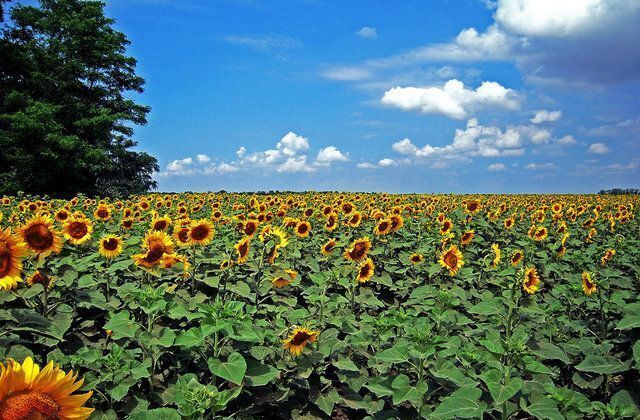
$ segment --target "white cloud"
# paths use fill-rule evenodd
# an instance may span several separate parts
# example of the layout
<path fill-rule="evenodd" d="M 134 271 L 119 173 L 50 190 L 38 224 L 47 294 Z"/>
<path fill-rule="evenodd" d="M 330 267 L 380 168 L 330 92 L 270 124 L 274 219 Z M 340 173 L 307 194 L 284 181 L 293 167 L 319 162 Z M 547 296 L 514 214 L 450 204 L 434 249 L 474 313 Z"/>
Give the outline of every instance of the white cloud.
<path fill-rule="evenodd" d="M 389 158 L 385 158 L 380 160 L 379 159 L 378 166 L 383 167 L 395 166 L 398 163 L 394 160 Z"/>
<path fill-rule="evenodd" d="M 345 162 L 349 160 L 348 156 L 344 154 L 334 146 L 329 146 L 319 150 L 318 154 L 314 163 L 323 166 L 329 165 L 334 162 Z"/>
<path fill-rule="evenodd" d="M 187 157 L 182 159 L 172 161 L 167 165 L 166 169 L 171 172 L 184 172 L 187 168 L 189 166 L 193 163 L 193 159 L 191 157 Z"/>
<path fill-rule="evenodd" d="M 578 144 L 577 140 L 571 135 L 566 135 L 556 140 L 555 143 L 559 145 L 570 146 L 572 146 Z"/>
<path fill-rule="evenodd" d="M 525 169 L 530 170 L 537 170 L 552 169 L 556 166 L 555 165 L 551 163 L 530 163 L 525 166 Z"/>
<path fill-rule="evenodd" d="M 304 154 L 303 156 L 290 157 L 283 163 L 277 167 L 277 172 L 286 172 L 290 173 L 297 172 L 311 172 L 315 170 L 307 164 L 307 158 Z"/>
<path fill-rule="evenodd" d="M 609 153 L 609 148 L 603 143 L 593 143 L 588 147 L 587 152 L 587 153 L 592 154 L 596 154 L 600 155 Z"/>
<path fill-rule="evenodd" d="M 226 163 L 222 163 L 218 166 L 217 170 L 222 174 L 226 173 L 230 173 L 239 171 L 240 169 L 239 167 L 235 166 Z"/>
<path fill-rule="evenodd" d="M 640 116 L 635 118 L 630 118 L 613 124 L 609 124 L 603 125 L 585 130 L 585 134 L 592 136 L 598 137 L 605 136 L 614 136 L 623 133 L 628 135 L 628 133 L 633 132 L 635 133 L 640 132 Z"/>
<path fill-rule="evenodd" d="M 298 40 L 284 35 L 273 34 L 271 35 L 228 35 L 223 39 L 227 42 L 240 45 L 257 50 L 280 50 L 298 47 L 302 44 Z"/>
<path fill-rule="evenodd" d="M 242 146 L 236 151 L 236 155 L 241 158 L 245 156 L 247 150 L 246 147 Z"/>
<path fill-rule="evenodd" d="M 281 151 L 285 155 L 290 156 L 294 156 L 297 152 L 305 150 L 309 148 L 308 139 L 298 135 L 292 132 L 288 132 L 276 145 L 277 149 Z"/>
<path fill-rule="evenodd" d="M 415 87 L 395 87 L 385 92 L 381 102 L 386 105 L 394 106 L 406 111 L 416 110 L 426 114 L 439 114 L 456 119 L 463 119 L 470 113 L 483 109 L 492 108 L 515 110 L 520 107 L 520 99 L 515 91 L 504 87 L 496 82 L 485 81 L 475 90 L 466 89 L 461 81 L 452 78 L 441 87 L 429 87 L 425 88 Z"/>
<path fill-rule="evenodd" d="M 393 144 L 392 149 L 399 154 L 406 155 L 416 159 L 423 159 L 438 158 L 454 160 L 462 160 L 477 156 L 481 157 L 520 156 L 524 154 L 524 142 L 523 137 L 516 128 L 509 128 L 504 131 L 497 127 L 491 126 L 481 126 L 476 118 L 468 120 L 465 129 L 456 129 L 452 143 L 444 146 L 433 146 L 429 144 L 422 147 L 416 146 L 410 139 L 406 138 Z"/>
<path fill-rule="evenodd" d="M 530 121 L 534 124 L 538 124 L 546 122 L 554 122 L 559 120 L 562 116 L 562 111 L 553 111 L 541 110 L 536 112 L 534 117 Z"/>
<path fill-rule="evenodd" d="M 196 157 L 198 163 L 205 164 L 205 163 L 209 163 L 211 160 L 211 159 L 208 155 L 204 154 L 198 154 Z"/>
<path fill-rule="evenodd" d="M 499 0 L 495 14 L 495 20 L 512 33 L 537 37 L 562 37 L 586 30 L 596 21 L 601 20 L 607 12 L 608 6 L 606 0 L 534 0 Z"/>
<path fill-rule="evenodd" d="M 369 162 L 362 162 L 360 163 L 356 164 L 357 168 L 364 169 L 374 169 L 377 167 L 376 165 Z"/>
<path fill-rule="evenodd" d="M 376 39 L 377 37 L 377 32 L 376 28 L 372 27 L 369 27 L 365 26 L 358 30 L 355 34 L 361 38 L 366 39 Z"/>
<path fill-rule="evenodd" d="M 493 163 L 495 164 L 490 164 L 487 169 L 490 171 L 495 172 L 502 171 L 506 170 L 506 166 L 504 164 L 500 163 Z"/>
<path fill-rule="evenodd" d="M 325 78 L 333 80 L 342 81 L 360 81 L 364 80 L 369 79 L 372 75 L 371 71 L 365 68 L 357 67 L 340 66 L 338 67 L 332 68 L 325 71 L 322 74 Z"/>

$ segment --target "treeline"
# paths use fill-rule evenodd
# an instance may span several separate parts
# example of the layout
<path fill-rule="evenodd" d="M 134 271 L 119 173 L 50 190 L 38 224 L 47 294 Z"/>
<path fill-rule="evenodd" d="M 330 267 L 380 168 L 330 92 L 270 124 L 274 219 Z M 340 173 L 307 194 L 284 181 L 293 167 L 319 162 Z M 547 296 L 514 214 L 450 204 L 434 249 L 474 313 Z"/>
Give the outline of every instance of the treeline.
<path fill-rule="evenodd" d="M 146 124 L 150 108 L 135 102 L 133 94 L 143 92 L 144 79 L 136 74 L 136 59 L 127 54 L 128 38 L 113 28 L 114 20 L 104 15 L 105 2 L 90 0 L 40 0 L 34 5 L 17 4 L 7 10 L 6 0 L 0 1 L 0 195 L 14 195 L 19 192 L 56 197 L 68 197 L 83 193 L 88 196 L 102 195 L 119 196 L 145 192 L 157 186 L 152 176 L 158 169 L 157 160 L 146 153 L 133 150 L 137 143 L 133 140 L 134 126 Z"/>
<path fill-rule="evenodd" d="M 640 189 L 636 188 L 631 188 L 625 189 L 615 188 L 613 189 L 601 190 L 597 193 L 599 194 L 612 195 L 636 195 L 640 194 Z"/>

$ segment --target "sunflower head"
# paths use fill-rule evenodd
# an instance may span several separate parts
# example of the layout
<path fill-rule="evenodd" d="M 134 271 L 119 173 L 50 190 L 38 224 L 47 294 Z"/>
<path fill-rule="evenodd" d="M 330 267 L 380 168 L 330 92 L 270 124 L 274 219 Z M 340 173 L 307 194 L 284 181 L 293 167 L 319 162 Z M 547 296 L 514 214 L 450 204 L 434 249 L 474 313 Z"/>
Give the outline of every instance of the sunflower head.
<path fill-rule="evenodd" d="M 301 327 L 298 327 L 291 333 L 287 339 L 283 340 L 284 348 L 288 350 L 293 356 L 297 356 L 301 354 L 304 348 L 308 343 L 312 343 L 316 341 L 318 336 L 320 332 Z"/>
<path fill-rule="evenodd" d="M 582 288 L 583 292 L 584 290 L 585 295 L 590 296 L 597 290 L 597 286 L 591 275 L 588 271 L 583 271 L 582 276 L 581 274 Z"/>
<path fill-rule="evenodd" d="M 424 261 L 424 257 L 422 254 L 414 253 L 410 255 L 409 260 L 413 265 L 419 264 L 420 263 Z"/>
<path fill-rule="evenodd" d="M 41 284 L 45 289 L 50 290 L 53 286 L 55 281 L 53 277 L 47 275 L 42 273 L 38 270 L 27 279 L 27 283 L 30 287 L 36 284 Z"/>
<path fill-rule="evenodd" d="M 295 232 L 296 236 L 303 238 L 308 237 L 311 230 L 311 224 L 307 221 L 300 221 L 295 228 Z"/>
<path fill-rule="evenodd" d="M 523 260 L 524 256 L 524 252 L 521 250 L 515 250 L 511 258 L 511 263 L 514 267 L 519 265 Z"/>
<path fill-rule="evenodd" d="M 379 220 L 374 230 L 374 234 L 377 235 L 385 235 L 391 232 L 391 221 L 388 219 L 382 218 L 384 219 Z"/>
<path fill-rule="evenodd" d="M 143 241 L 143 253 L 139 254 L 133 255 L 136 265 L 146 268 L 155 268 L 160 266 L 165 255 L 168 254 L 172 254 L 174 250 L 174 244 L 168 235 L 162 231 L 149 231 Z"/>
<path fill-rule="evenodd" d="M 5 365 L 0 362 L 0 417 L 4 420 L 37 419 L 72 419 L 83 420 L 88 418 L 94 410 L 83 406 L 93 393 L 71 395 L 83 384 L 83 379 L 77 380 L 77 375 L 71 371 L 67 373 L 63 371 L 51 361 L 43 370 L 28 356 L 22 364 L 10 359 Z"/>
<path fill-rule="evenodd" d="M 446 268 L 449 272 L 450 276 L 455 276 L 460 268 L 464 265 L 463 256 L 462 254 L 456 245 L 452 245 L 447 249 L 440 255 L 439 262 L 442 267 Z"/>
<path fill-rule="evenodd" d="M 358 267 L 357 278 L 358 283 L 364 283 L 370 280 L 373 275 L 375 270 L 375 266 L 371 258 L 367 258 L 366 260 L 361 263 Z"/>
<path fill-rule="evenodd" d="M 344 254 L 344 258 L 348 260 L 357 261 L 364 259 L 371 248 L 371 242 L 368 237 L 365 237 L 354 240 L 350 248 L 346 249 Z"/>
<path fill-rule="evenodd" d="M 538 290 L 540 286 L 540 278 L 536 268 L 534 267 L 530 267 L 525 270 L 523 282 L 523 290 L 530 294 L 534 294 Z"/>
<path fill-rule="evenodd" d="M 494 254 L 494 256 L 491 262 L 491 268 L 496 268 L 499 264 L 501 260 L 501 250 L 498 244 L 494 243 L 495 244 L 492 244 L 491 248 Z"/>
<path fill-rule="evenodd" d="M 461 245 L 468 245 L 472 240 L 475 234 L 474 230 L 470 230 L 464 232 L 461 237 L 460 240 Z"/>
<path fill-rule="evenodd" d="M 59 233 L 53 230 L 53 222 L 49 216 L 41 215 L 29 219 L 21 228 L 19 232 L 24 242 L 32 253 L 45 256 L 54 253 L 60 253 L 62 242 Z"/>
<path fill-rule="evenodd" d="M 107 235 L 100 239 L 98 247 L 100 253 L 103 257 L 108 259 L 112 259 L 118 256 L 122 253 L 123 249 L 123 242 L 122 238 L 116 235 L 111 234 Z"/>
<path fill-rule="evenodd" d="M 238 255 L 237 260 L 237 264 L 242 264 L 246 262 L 248 258 L 250 249 L 250 243 L 251 237 L 247 236 L 239 241 L 234 247 Z"/>
<path fill-rule="evenodd" d="M 21 281 L 22 265 L 22 259 L 26 253 L 26 245 L 21 242 L 19 238 L 12 234 L 9 228 L 0 231 L 0 290 L 8 290 L 12 289 Z"/>
<path fill-rule="evenodd" d="M 198 245 L 205 245 L 209 244 L 212 240 L 214 235 L 214 229 L 212 224 L 209 220 L 205 219 L 201 219 L 193 221 L 188 232 L 189 239 L 190 243 Z"/>
<path fill-rule="evenodd" d="M 321 251 L 324 256 L 331 254 L 335 248 L 337 244 L 337 243 L 336 239 L 332 238 L 331 238 L 322 246 Z"/>
<path fill-rule="evenodd" d="M 64 236 L 67 241 L 75 245 L 79 245 L 89 240 L 93 231 L 93 226 L 90 220 L 85 217 L 75 215 L 70 217 L 69 217 L 65 223 L 63 231 Z"/>

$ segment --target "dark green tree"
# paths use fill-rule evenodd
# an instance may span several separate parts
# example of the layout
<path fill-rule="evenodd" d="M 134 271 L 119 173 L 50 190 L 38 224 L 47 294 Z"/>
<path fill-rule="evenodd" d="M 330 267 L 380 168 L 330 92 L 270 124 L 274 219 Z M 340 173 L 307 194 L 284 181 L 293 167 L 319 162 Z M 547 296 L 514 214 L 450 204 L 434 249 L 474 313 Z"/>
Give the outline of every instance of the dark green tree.
<path fill-rule="evenodd" d="M 144 79 L 135 74 L 136 60 L 125 53 L 129 42 L 125 35 L 113 28 L 114 20 L 104 16 L 104 2 L 76 0 L 39 0 L 39 7 L 18 5 L 5 12 L 5 23 L 1 24 L 0 51 L 0 194 L 14 194 L 19 191 L 56 196 L 70 196 L 80 193 L 88 195 L 122 195 L 144 192 L 157 186 L 151 175 L 158 170 L 156 159 L 145 153 L 131 150 L 136 144 L 132 139 L 134 125 L 144 125 L 150 108 L 136 103 L 130 94 L 143 92 Z"/>

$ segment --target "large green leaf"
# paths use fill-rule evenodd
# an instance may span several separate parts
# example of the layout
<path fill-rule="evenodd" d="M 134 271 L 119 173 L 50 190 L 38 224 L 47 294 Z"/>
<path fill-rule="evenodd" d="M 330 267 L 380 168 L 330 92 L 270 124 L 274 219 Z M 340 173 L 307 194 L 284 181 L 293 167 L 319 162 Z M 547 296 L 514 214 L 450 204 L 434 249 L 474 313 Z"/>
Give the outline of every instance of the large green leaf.
<path fill-rule="evenodd" d="M 247 370 L 247 365 L 245 359 L 241 354 L 236 352 L 229 355 L 227 361 L 223 362 L 218 359 L 212 358 L 208 359 L 208 365 L 210 370 L 213 374 L 240 386 Z"/>
<path fill-rule="evenodd" d="M 503 384 L 503 375 L 496 368 L 481 375 L 481 377 L 487 386 L 496 406 L 500 406 L 506 401 L 510 399 L 520 390 L 524 383 L 522 379 L 518 377 L 508 379 Z"/>
<path fill-rule="evenodd" d="M 418 381 L 415 385 L 411 385 L 409 377 L 403 374 L 401 374 L 394 379 L 391 385 L 393 390 L 392 399 L 394 405 L 398 405 L 405 401 L 409 401 L 418 410 L 422 405 L 422 399 L 428 388 L 426 381 Z"/>
<path fill-rule="evenodd" d="M 436 408 L 432 414 L 434 418 L 443 419 L 466 418 L 480 418 L 486 410 L 486 403 L 480 401 L 482 391 L 477 388 L 460 388 L 444 399 Z"/>
<path fill-rule="evenodd" d="M 611 374 L 623 372 L 629 369 L 630 363 L 628 362 L 624 362 L 612 356 L 608 356 L 588 355 L 581 363 L 575 366 L 577 370 L 602 374 Z"/>

